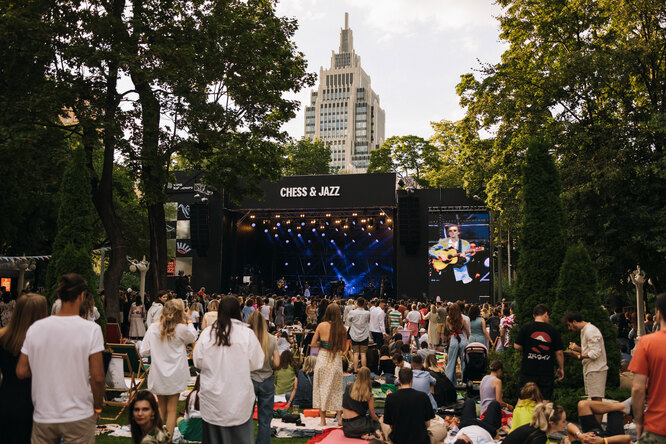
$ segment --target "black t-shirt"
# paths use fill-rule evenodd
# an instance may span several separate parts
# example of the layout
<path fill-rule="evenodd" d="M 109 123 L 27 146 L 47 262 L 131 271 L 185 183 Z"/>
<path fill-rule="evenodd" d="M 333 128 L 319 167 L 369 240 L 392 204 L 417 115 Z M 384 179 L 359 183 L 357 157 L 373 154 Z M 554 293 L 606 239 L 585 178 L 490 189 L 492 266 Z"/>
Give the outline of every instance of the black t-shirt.
<path fill-rule="evenodd" d="M 389 374 L 393 375 L 395 371 L 395 363 L 391 360 L 393 359 L 380 359 L 379 362 L 379 366 L 380 374 Z"/>
<path fill-rule="evenodd" d="M 16 372 L 18 358 L 0 346 L 0 370 L 2 374 L 2 380 L 0 383 L 0 414 L 5 419 L 20 416 L 31 418 L 33 407 L 31 396 L 31 379 L 18 379 Z"/>
<path fill-rule="evenodd" d="M 454 403 L 456 402 L 457 395 L 456 390 L 444 372 L 437 372 L 429 369 L 429 374 L 435 378 L 436 382 L 433 395 L 438 407 Z"/>
<path fill-rule="evenodd" d="M 429 398 L 425 393 L 409 388 L 407 389 L 400 389 L 395 392 L 388 395 L 385 404 L 384 423 L 393 427 L 389 437 L 394 444 L 430 444 L 430 440 L 425 423 L 434 417 L 434 413 Z"/>
<path fill-rule="evenodd" d="M 521 370 L 522 374 L 527 375 L 553 375 L 555 360 L 555 352 L 563 350 L 561 337 L 559 331 L 549 324 L 535 321 L 527 324 L 521 327 L 517 337 L 515 343 L 523 347 L 522 351 L 523 355 Z"/>
<path fill-rule="evenodd" d="M 546 433 L 527 424 L 517 428 L 504 439 L 502 444 L 545 444 L 547 441 Z"/>

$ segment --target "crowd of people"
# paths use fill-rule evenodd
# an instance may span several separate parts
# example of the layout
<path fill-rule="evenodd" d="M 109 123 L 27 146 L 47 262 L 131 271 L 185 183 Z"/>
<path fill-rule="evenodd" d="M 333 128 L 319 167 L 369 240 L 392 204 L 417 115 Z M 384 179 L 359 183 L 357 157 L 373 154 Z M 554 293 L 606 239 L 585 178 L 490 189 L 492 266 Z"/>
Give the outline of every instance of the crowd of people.
<path fill-rule="evenodd" d="M 127 337 L 136 340 L 141 355 L 151 361 L 146 388 L 135 395 L 127 411 L 134 444 L 163 444 L 171 440 L 176 429 L 187 439 L 212 443 L 270 443 L 274 400 L 282 395 L 291 409 L 318 409 L 320 427 L 341 426 L 345 436 L 378 442 L 415 443 L 491 444 L 501 438 L 505 444 L 545 444 L 551 435 L 560 433 L 565 441 L 586 444 L 628 444 L 631 440 L 622 426 L 631 415 L 640 443 L 666 443 L 666 403 L 659 394 L 666 393 L 666 294 L 657 295 L 650 334 L 621 345 L 632 352 L 628 369 L 634 373 L 632 396 L 623 403 L 605 400 L 608 364 L 602 331 L 577 312 L 568 312 L 563 319 L 550 320 L 550 308 L 542 304 L 533 307 L 533 320 L 519 324 L 509 303 L 497 306 L 442 301 L 426 302 L 380 300 L 317 298 L 271 294 L 266 296 L 208 295 L 203 287 L 197 294 L 159 291 L 149 305 L 134 297 L 122 320 Z M 30 292 L 13 301 L 11 313 L 0 333 L 0 436 L 9 443 L 94 442 L 95 425 L 102 411 L 105 391 L 104 341 L 84 278 L 77 274 L 63 275 L 57 290 L 58 300 L 50 312 L 45 297 Z M 467 396 L 460 403 L 459 418 L 443 420 L 436 415 L 455 405 L 463 382 L 469 381 L 471 364 L 465 350 L 503 350 L 512 347 L 522 354 L 519 372 L 520 395 L 515 404 L 503 395 L 503 362 L 499 358 L 482 367 L 477 401 Z M 565 379 L 564 356 L 581 361 L 587 398 L 578 403 L 579 426 L 567 422 L 565 409 L 553 402 L 554 381 Z M 188 358 L 190 349 L 197 382 L 187 397 L 184 417 L 178 417 L 178 398 L 190 384 L 191 368 Z M 372 388 L 382 383 L 396 385 L 387 395 L 383 409 L 376 406 Z M 579 343 L 564 344 L 555 323 L 581 334 Z M 612 318 L 622 339 L 625 320 L 631 326 L 630 317 L 616 311 Z M 252 414 L 256 405 L 258 429 L 255 436 Z"/>

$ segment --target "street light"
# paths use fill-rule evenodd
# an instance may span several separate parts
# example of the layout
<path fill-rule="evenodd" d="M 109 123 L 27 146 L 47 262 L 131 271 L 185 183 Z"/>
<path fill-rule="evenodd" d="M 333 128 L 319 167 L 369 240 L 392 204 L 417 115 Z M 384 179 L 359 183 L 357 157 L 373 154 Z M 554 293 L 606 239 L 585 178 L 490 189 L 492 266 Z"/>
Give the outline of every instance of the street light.
<path fill-rule="evenodd" d="M 26 270 L 33 271 L 37 268 L 36 267 L 34 260 L 30 259 L 23 259 L 22 261 L 15 264 L 19 271 L 18 286 L 17 285 L 18 291 L 19 296 L 22 290 L 23 291 L 25 285 L 24 283 Z"/>

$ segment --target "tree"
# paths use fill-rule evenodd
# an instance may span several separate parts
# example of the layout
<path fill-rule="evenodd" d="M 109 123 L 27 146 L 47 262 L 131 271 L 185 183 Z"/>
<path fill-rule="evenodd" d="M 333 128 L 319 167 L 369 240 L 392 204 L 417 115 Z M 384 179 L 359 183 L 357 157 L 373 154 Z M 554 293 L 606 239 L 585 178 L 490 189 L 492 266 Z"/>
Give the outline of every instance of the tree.
<path fill-rule="evenodd" d="M 89 288 L 95 299 L 95 303 L 101 315 L 99 322 L 102 327 L 105 323 L 104 308 L 95 290 L 97 279 L 92 267 L 91 253 L 93 245 L 92 235 L 93 209 L 91 198 L 92 194 L 88 169 L 85 166 L 85 155 L 81 147 L 75 147 L 70 164 L 64 172 L 63 176 L 57 224 L 57 233 L 52 249 L 52 253 L 47 272 L 47 291 L 50 304 L 55 301 L 55 291 L 61 276 L 68 273 L 78 273 L 86 279 Z"/>
<path fill-rule="evenodd" d="M 303 138 L 297 141 L 292 140 L 285 146 L 286 154 L 286 159 L 283 174 L 286 176 L 301 175 L 324 174 L 330 174 L 331 170 L 329 166 L 331 158 L 331 147 L 319 139 L 312 140 L 308 138 Z"/>
<path fill-rule="evenodd" d="M 436 147 L 426 140 L 417 136 L 410 135 L 406 136 L 393 136 L 388 139 L 377 149 L 371 152 L 368 173 L 380 173 L 395 172 L 401 180 L 411 176 L 421 186 L 430 186 L 425 177 L 432 172 L 439 170 L 442 164 L 439 151 Z"/>
<path fill-rule="evenodd" d="M 456 89 L 467 112 L 461 123 L 469 134 L 491 133 L 490 148 L 476 144 L 473 136 L 462 140 L 462 151 L 477 162 L 467 163 L 477 176 L 489 175 L 483 182 L 487 204 L 506 213 L 520 212 L 518 174 L 524 161 L 526 141 L 535 134 L 544 134 L 554 141 L 553 150 L 560 167 L 563 186 L 562 200 L 568 216 L 570 237 L 583 242 L 598 269 L 603 288 L 608 292 L 622 290 L 621 277 L 638 263 L 650 273 L 657 288 L 666 272 L 664 249 L 666 245 L 664 151 L 666 128 L 666 65 L 664 55 L 666 30 L 663 26 L 663 1 L 576 2 L 500 0 L 503 12 L 499 18 L 502 39 L 509 45 L 498 64 L 481 66 L 480 75 L 464 74 Z M 519 221 L 520 214 L 509 219 Z"/>
<path fill-rule="evenodd" d="M 41 62 L 51 87 L 31 91 L 26 97 L 38 97 L 42 107 L 56 113 L 71 114 L 69 122 L 58 124 L 37 115 L 31 115 L 34 125 L 52 125 L 79 137 L 84 147 L 92 184 L 93 200 L 112 250 L 106 281 L 107 307 L 116 317 L 118 312 L 117 289 L 125 264 L 127 249 L 122 223 L 113 202 L 115 159 L 121 154 L 138 179 L 142 202 L 147 209 L 150 239 L 149 289 L 165 288 L 166 275 L 165 190 L 172 156 L 178 155 L 204 172 L 204 180 L 237 198 L 260 191 L 259 181 L 279 178 L 285 133 L 279 128 L 292 116 L 299 103 L 282 98 L 284 92 L 313 84 L 314 75 L 305 72 L 306 62 L 291 40 L 296 29 L 296 21 L 275 16 L 275 3 L 263 0 L 210 2 L 188 0 L 144 2 L 121 0 L 78 2 L 12 2 L 2 0 L 3 11 L 12 11 L 8 19 L 21 37 L 34 43 L 34 51 L 27 53 Z M 94 160 L 98 151 L 102 153 L 102 168 L 96 168 Z M 38 110 L 34 98 L 30 106 Z"/>
<path fill-rule="evenodd" d="M 580 312 L 584 320 L 590 322 L 602 331 L 608 364 L 607 387 L 617 388 L 619 384 L 620 361 L 619 344 L 617 338 L 617 331 L 610 319 L 609 314 L 603 307 L 599 292 L 596 271 L 587 251 L 581 244 L 568 247 L 558 278 L 556 303 L 553 308 L 552 320 L 560 329 L 564 346 L 572 341 L 580 344 L 580 334 L 576 332 L 571 332 L 560 322 L 567 311 L 576 311 Z M 571 392 L 583 386 L 582 366 L 579 361 L 565 359 L 565 379 L 558 386 L 558 390 L 565 392 Z"/>
<path fill-rule="evenodd" d="M 566 240 L 564 228 L 564 215 L 560 199 L 560 185 L 558 172 L 552 157 L 548 152 L 548 145 L 543 141 L 535 139 L 530 142 L 527 150 L 521 183 L 522 187 L 523 216 L 522 227 L 519 239 L 519 251 L 518 274 L 516 296 L 517 309 L 516 314 L 518 323 L 522 324 L 531 321 L 533 307 L 540 303 L 545 303 L 552 309 L 555 298 L 555 289 L 561 266 L 566 250 Z"/>

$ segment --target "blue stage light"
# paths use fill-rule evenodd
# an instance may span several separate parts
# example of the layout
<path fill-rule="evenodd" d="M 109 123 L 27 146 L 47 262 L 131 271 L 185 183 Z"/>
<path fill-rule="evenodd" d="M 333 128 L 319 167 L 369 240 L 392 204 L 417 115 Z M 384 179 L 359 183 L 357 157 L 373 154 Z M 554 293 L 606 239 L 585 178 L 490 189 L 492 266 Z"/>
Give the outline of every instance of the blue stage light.
<path fill-rule="evenodd" d="M 353 266 L 355 266 L 355 263 L 353 262 L 350 264 Z"/>
<path fill-rule="evenodd" d="M 289 242 L 290 244 L 290 240 L 287 239 L 285 242 L 288 244 Z"/>
<path fill-rule="evenodd" d="M 307 224 L 305 222 L 301 222 L 301 226 L 305 226 Z"/>
<path fill-rule="evenodd" d="M 322 237 L 326 237 L 326 234 L 324 233 L 321 234 Z"/>
<path fill-rule="evenodd" d="M 311 240 L 308 240 L 308 243 L 311 243 Z"/>
<path fill-rule="evenodd" d="M 278 234 L 277 233 L 273 236 L 276 238 L 278 238 Z"/>
<path fill-rule="evenodd" d="M 281 226 L 281 223 L 279 222 L 275 225 L 280 226 Z"/>
<path fill-rule="evenodd" d="M 352 239 L 352 242 L 355 243 L 355 241 L 356 240 Z"/>
<path fill-rule="evenodd" d="M 290 264 L 287 262 L 285 262 L 284 265 L 287 266 Z"/>
<path fill-rule="evenodd" d="M 331 243 L 335 243 L 333 239 L 330 240 Z"/>
<path fill-rule="evenodd" d="M 311 263 L 309 262 L 307 262 L 307 266 L 311 266 Z"/>
<path fill-rule="evenodd" d="M 365 227 L 361 227 L 361 230 L 364 231 L 365 231 Z"/>
<path fill-rule="evenodd" d="M 330 262 L 330 266 L 333 266 L 334 265 L 333 262 Z"/>
<path fill-rule="evenodd" d="M 256 223 L 252 223 L 251 225 L 252 227 L 256 227 Z"/>
<path fill-rule="evenodd" d="M 316 228 L 312 228 L 312 232 L 316 232 Z"/>
<path fill-rule="evenodd" d="M 268 233 L 266 232 L 270 231 L 268 229 L 264 229 L 264 232 Z"/>
<path fill-rule="evenodd" d="M 379 240 L 377 239 L 374 240 L 376 241 L 374 242 L 379 243 Z"/>
<path fill-rule="evenodd" d="M 380 266 L 379 265 L 376 261 L 375 264 L 376 266 Z"/>
<path fill-rule="evenodd" d="M 290 228 L 286 231 L 291 232 L 292 230 Z"/>

